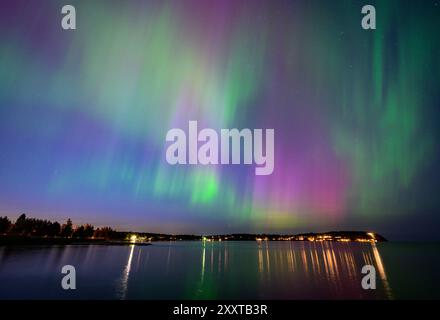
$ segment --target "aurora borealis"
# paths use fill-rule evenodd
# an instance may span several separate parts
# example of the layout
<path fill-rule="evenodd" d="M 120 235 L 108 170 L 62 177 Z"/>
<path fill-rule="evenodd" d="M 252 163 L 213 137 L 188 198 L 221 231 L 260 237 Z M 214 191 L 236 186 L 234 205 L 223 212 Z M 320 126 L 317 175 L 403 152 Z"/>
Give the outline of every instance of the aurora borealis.
<path fill-rule="evenodd" d="M 396 237 L 424 237 L 425 232 L 434 231 L 440 222 L 438 155 L 440 100 L 440 1 L 265 1 L 259 0 L 201 1 L 41 1 L 7 0 L 0 3 L 0 215 L 18 216 L 22 211 L 35 216 L 112 226 L 119 229 L 160 232 L 251 232 L 324 231 L 331 229 L 369 229 Z M 185 127 L 190 120 L 197 120 L 200 126 L 212 128 L 275 128 L 275 170 L 270 176 L 255 176 L 253 166 L 171 166 L 165 161 L 166 133 L 170 128 Z M 62 30 L 60 26 L 62 4 L 74 4 L 77 12 L 77 30 Z M 375 5 L 377 12 L 377 29 L 366 31 L 361 28 L 361 6 L 367 3 Z"/>

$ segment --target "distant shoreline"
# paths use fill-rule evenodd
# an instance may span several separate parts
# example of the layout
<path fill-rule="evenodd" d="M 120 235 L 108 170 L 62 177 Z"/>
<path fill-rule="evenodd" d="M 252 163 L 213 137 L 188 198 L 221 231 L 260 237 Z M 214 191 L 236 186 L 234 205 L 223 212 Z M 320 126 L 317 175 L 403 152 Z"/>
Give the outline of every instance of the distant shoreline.
<path fill-rule="evenodd" d="M 135 244 L 129 241 L 123 241 L 100 239 L 84 239 L 52 237 L 34 237 L 22 236 L 0 235 L 0 246 L 42 246 L 49 245 L 47 246 L 57 245 L 61 246 L 68 245 L 92 245 L 115 246 L 123 246 Z M 151 243 L 137 242 L 136 245 L 144 246 L 151 245 Z"/>
<path fill-rule="evenodd" d="M 206 242 L 223 241 L 287 241 L 310 242 L 361 242 L 374 243 L 387 241 L 384 237 L 378 234 L 360 231 L 334 231 L 325 233 L 309 233 L 293 235 L 253 234 L 235 234 L 206 236 L 186 235 L 176 235 L 124 232 L 114 239 L 96 238 L 54 237 L 27 236 L 21 235 L 0 235 L 0 246 L 18 246 L 41 245 L 106 245 L 110 246 L 137 245 L 142 246 L 149 245 L 153 242 L 174 241 L 202 241 Z"/>
<path fill-rule="evenodd" d="M 82 225 L 74 225 L 70 217 L 62 226 L 59 222 L 27 217 L 23 212 L 14 223 L 6 216 L 0 218 L 0 245 L 15 245 L 52 244 L 56 245 L 79 244 L 118 245 L 126 245 L 133 244 L 142 245 L 157 241 L 262 241 L 306 241 L 310 242 L 321 241 L 350 242 L 369 242 L 373 243 L 387 241 L 383 236 L 375 232 L 357 231 L 332 231 L 320 233 L 281 234 L 257 234 L 243 233 L 212 235 L 190 235 L 180 234 L 180 235 L 125 231 L 116 231 L 109 227 L 100 227 L 96 228 L 92 225 L 88 224 Z"/>

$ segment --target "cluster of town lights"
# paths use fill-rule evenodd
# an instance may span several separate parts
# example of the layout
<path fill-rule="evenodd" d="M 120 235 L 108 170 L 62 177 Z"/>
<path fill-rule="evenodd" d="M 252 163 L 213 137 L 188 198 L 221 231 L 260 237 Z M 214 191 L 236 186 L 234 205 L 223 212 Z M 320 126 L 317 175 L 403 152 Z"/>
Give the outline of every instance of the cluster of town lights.
<path fill-rule="evenodd" d="M 254 240 L 258 242 L 267 241 L 298 241 L 321 242 L 327 241 L 344 242 L 355 242 L 374 243 L 378 242 L 374 233 L 370 232 L 365 234 L 365 237 L 345 235 L 343 234 L 338 235 L 332 234 L 316 234 L 284 236 L 256 236 L 255 239 L 252 235 L 248 235 L 240 236 L 242 235 L 214 236 L 204 236 L 200 239 L 204 242 L 218 241 L 218 242 L 230 240 L 234 241 L 247 240 L 251 241 Z M 127 237 L 128 242 L 135 244 L 136 243 L 150 242 L 154 239 L 151 237 L 144 237 L 140 235 L 132 234 Z M 169 241 L 184 240 L 178 236 L 172 236 Z"/>
<path fill-rule="evenodd" d="M 268 237 L 256 237 L 255 241 L 259 242 L 264 241 L 298 241 L 321 242 L 325 241 L 348 242 L 358 242 L 375 243 L 378 241 L 375 237 L 374 233 L 366 233 L 370 238 L 349 238 L 341 236 L 335 236 L 323 234 L 324 235 L 310 236 L 289 236 L 272 238 Z M 204 236 L 201 241 L 208 241 L 206 242 L 217 241 L 228 240 L 228 237 L 208 237 Z"/>

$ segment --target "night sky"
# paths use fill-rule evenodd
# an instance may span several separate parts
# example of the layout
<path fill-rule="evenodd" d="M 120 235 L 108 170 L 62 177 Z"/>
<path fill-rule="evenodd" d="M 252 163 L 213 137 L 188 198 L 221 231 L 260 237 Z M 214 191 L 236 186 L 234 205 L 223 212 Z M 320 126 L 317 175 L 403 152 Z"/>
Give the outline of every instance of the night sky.
<path fill-rule="evenodd" d="M 173 233 L 294 232 L 355 229 L 376 231 L 391 239 L 422 240 L 440 239 L 439 155 L 440 83 L 440 1 L 261 1 L 257 0 L 205 1 L 32 1 L 2 0 L 0 4 L 0 214 L 15 218 L 23 211 L 29 216 L 65 221 L 69 216 L 76 223 L 112 226 L 116 229 Z M 275 169 L 271 176 L 256 176 L 252 165 L 170 166 L 165 159 L 167 130 L 179 127 L 187 130 L 188 120 L 197 120 L 200 128 L 275 128 Z M 61 30 L 61 7 L 65 4 L 76 5 L 77 30 Z M 361 29 L 361 7 L 366 4 L 376 5 L 377 30 Z"/>

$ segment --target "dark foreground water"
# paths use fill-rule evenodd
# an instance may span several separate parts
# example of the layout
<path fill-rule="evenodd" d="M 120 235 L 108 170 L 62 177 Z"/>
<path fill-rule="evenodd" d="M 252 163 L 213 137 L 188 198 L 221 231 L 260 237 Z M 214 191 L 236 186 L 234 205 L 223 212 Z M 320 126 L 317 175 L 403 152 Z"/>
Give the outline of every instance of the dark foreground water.
<path fill-rule="evenodd" d="M 45 299 L 49 298 L 76 299 L 378 299 L 440 298 L 439 244 L 381 243 L 376 245 L 352 243 L 285 242 L 184 242 L 158 243 L 145 247 L 98 246 L 0 247 L 0 299 Z M 363 290 L 361 286 L 362 268 L 366 263 L 376 267 L 377 290 Z M 73 265 L 76 269 L 76 290 L 63 290 L 61 286 L 61 268 L 65 265 Z"/>

